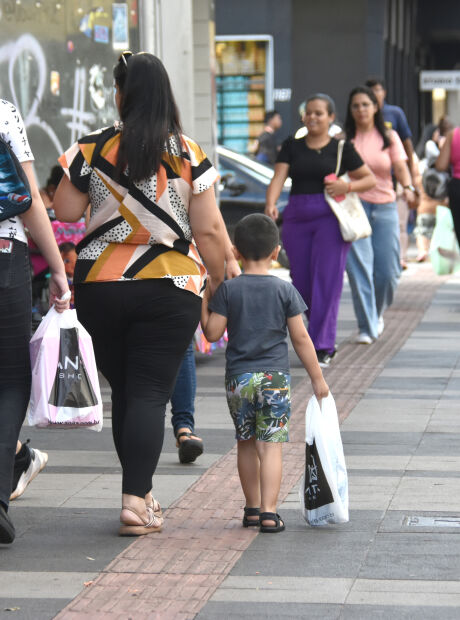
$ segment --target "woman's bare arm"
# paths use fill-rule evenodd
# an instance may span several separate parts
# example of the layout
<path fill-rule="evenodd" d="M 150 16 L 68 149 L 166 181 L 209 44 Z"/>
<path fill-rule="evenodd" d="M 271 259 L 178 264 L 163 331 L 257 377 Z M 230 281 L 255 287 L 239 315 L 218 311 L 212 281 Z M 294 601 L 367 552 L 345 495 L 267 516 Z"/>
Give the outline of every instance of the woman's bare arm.
<path fill-rule="evenodd" d="M 278 210 L 276 206 L 276 203 L 280 195 L 286 180 L 289 174 L 289 164 L 285 163 L 276 163 L 274 175 L 267 189 L 266 196 L 265 214 L 275 220 L 278 218 Z"/>
<path fill-rule="evenodd" d="M 451 147 L 453 136 L 453 130 L 448 133 L 448 134 L 440 151 L 440 153 L 435 163 L 436 170 L 441 171 L 446 171 L 449 167 L 450 163 Z"/>
<path fill-rule="evenodd" d="M 58 219 L 65 222 L 75 222 L 81 219 L 87 209 L 89 202 L 89 197 L 87 193 L 83 193 L 78 190 L 64 174 L 61 180 L 54 196 L 53 208 Z"/>
<path fill-rule="evenodd" d="M 207 270 L 211 277 L 211 292 L 212 294 L 224 278 L 225 244 L 225 238 L 222 229 L 222 219 L 216 201 L 214 191 L 214 186 L 199 194 L 193 194 L 189 207 L 189 214 L 191 229 L 199 251 L 202 257 Z"/>
<path fill-rule="evenodd" d="M 30 184 L 32 199 L 31 207 L 20 217 L 49 266 L 51 272 L 50 291 L 50 303 L 54 303 L 57 310 L 61 311 L 69 307 L 69 301 L 60 302 L 61 297 L 69 290 L 67 279 L 64 266 L 54 235 L 49 218 L 41 197 L 34 174 L 32 161 L 26 161 L 21 164 Z"/>

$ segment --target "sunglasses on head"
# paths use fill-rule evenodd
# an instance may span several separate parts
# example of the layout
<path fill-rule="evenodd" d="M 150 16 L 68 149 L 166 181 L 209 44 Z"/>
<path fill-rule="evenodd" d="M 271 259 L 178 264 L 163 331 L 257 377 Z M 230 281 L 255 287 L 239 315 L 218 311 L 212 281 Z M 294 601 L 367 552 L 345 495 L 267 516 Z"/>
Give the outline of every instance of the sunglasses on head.
<path fill-rule="evenodd" d="M 129 58 L 133 55 L 133 52 L 128 50 L 122 52 L 118 60 L 118 62 L 123 62 L 125 66 L 126 68 L 127 66 L 127 62 Z"/>

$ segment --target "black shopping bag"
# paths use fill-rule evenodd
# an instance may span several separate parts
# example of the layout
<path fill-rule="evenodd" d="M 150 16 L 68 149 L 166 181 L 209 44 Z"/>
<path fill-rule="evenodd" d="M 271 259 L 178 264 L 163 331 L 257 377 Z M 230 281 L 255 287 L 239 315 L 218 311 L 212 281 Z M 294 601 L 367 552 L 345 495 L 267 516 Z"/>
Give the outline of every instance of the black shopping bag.
<path fill-rule="evenodd" d="M 314 440 L 312 445 L 306 443 L 305 456 L 304 497 L 304 505 L 307 510 L 313 510 L 332 503 L 333 501 L 333 495 L 324 472 L 315 442 Z"/>
<path fill-rule="evenodd" d="M 57 407 L 64 407 L 83 408 L 97 405 L 98 401 L 87 372 L 79 348 L 78 328 L 60 328 L 59 360 L 55 378 L 48 403 Z"/>

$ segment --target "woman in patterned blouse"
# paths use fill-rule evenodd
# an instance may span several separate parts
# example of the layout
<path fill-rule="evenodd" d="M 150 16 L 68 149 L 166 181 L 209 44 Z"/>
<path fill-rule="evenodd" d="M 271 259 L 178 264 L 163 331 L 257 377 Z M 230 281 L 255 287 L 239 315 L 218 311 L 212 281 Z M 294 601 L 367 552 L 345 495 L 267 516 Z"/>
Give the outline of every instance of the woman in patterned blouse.
<path fill-rule="evenodd" d="M 98 366 L 112 387 L 112 423 L 114 442 L 123 469 L 120 535 L 140 535 L 160 531 L 162 526 L 161 508 L 151 495 L 152 479 L 163 444 L 165 411 L 179 366 L 199 321 L 201 302 L 208 271 L 212 293 L 224 278 L 224 245 L 221 220 L 213 189 L 218 174 L 202 150 L 194 141 L 182 134 L 177 110 L 167 73 L 160 60 L 151 54 L 123 52 L 114 70 L 117 104 L 121 121 L 83 137 L 59 158 L 65 174 L 56 193 L 54 206 L 57 217 L 64 221 L 77 221 L 91 204 L 90 220 L 85 238 L 77 245 L 78 257 L 74 274 L 75 302 L 79 319 L 92 335 Z"/>

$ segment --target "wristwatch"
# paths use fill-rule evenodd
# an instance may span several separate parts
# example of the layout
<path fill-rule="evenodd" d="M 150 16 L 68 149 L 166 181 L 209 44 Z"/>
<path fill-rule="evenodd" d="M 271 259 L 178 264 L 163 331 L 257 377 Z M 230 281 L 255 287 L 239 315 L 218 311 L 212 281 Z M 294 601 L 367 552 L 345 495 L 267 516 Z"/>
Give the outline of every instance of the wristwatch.
<path fill-rule="evenodd" d="M 410 191 L 415 193 L 416 192 L 415 187 L 411 184 L 409 185 L 402 186 L 404 187 L 402 188 L 406 190 L 410 190 Z"/>

